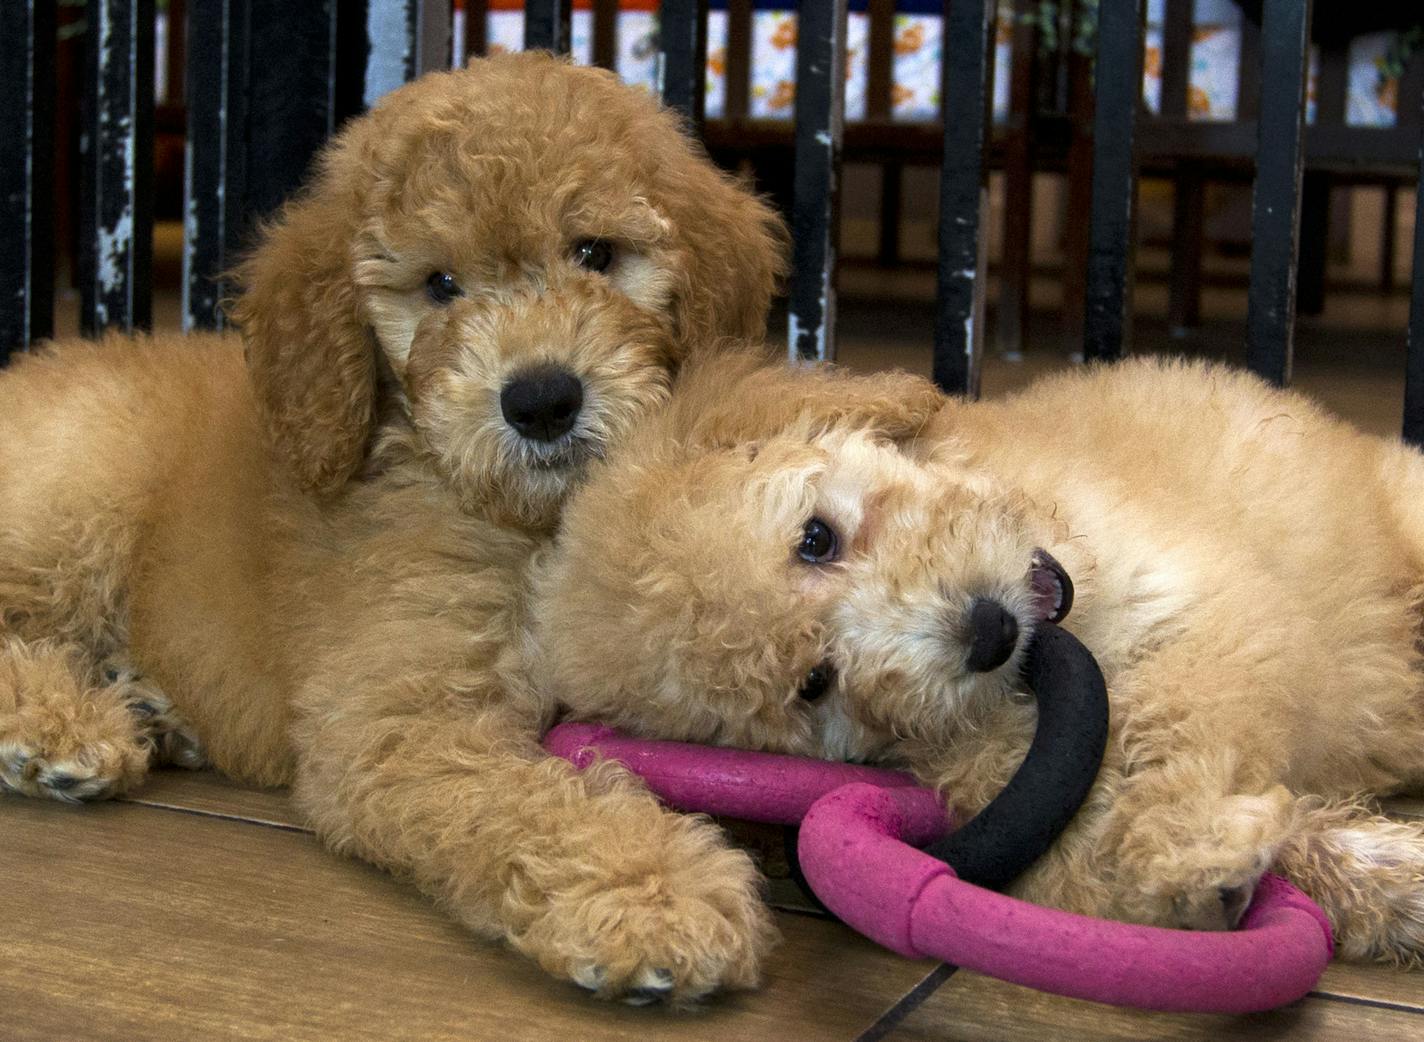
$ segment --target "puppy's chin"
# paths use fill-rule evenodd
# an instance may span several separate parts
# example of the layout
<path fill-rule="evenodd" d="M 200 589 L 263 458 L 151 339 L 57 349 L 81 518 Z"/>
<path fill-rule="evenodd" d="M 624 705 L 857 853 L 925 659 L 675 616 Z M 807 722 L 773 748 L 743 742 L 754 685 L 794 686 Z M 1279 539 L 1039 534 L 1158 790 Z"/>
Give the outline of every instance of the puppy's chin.
<path fill-rule="evenodd" d="M 446 472 L 446 479 L 457 491 L 467 512 L 493 514 L 501 520 L 523 527 L 542 529 L 554 527 L 565 499 L 583 479 L 596 453 L 590 446 L 573 444 L 550 451 L 504 451 L 488 466 Z"/>

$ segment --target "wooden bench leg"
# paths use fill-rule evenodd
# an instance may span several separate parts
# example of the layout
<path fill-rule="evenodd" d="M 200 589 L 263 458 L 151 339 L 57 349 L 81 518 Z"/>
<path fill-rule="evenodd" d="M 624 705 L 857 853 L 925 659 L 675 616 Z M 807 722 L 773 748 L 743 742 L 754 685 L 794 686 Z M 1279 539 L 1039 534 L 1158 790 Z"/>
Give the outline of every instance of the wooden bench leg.
<path fill-rule="evenodd" d="M 1398 183 L 1391 182 L 1384 185 L 1384 202 L 1379 261 L 1379 291 L 1384 294 L 1392 293 L 1395 289 L 1394 268 L 1394 258 L 1396 250 L 1396 243 L 1398 211 Z"/>
<path fill-rule="evenodd" d="M 997 316 L 996 348 L 1001 355 L 1016 359 L 1022 353 L 1029 308 L 1029 286 L 1031 271 L 1032 209 L 1032 171 L 1025 154 L 1020 161 L 1007 163 L 1004 171 L 1005 183 L 1004 230 Z"/>
<path fill-rule="evenodd" d="M 1328 242 L 1330 207 L 1330 178 L 1326 173 L 1306 171 L 1302 182 L 1301 215 L 1297 277 L 1297 313 L 1305 315 L 1320 315 L 1324 306 L 1326 268 L 1328 257 Z"/>
<path fill-rule="evenodd" d="M 1190 167 L 1179 169 L 1175 180 L 1168 319 L 1169 333 L 1175 337 L 1181 337 L 1200 324 L 1200 310 L 1204 237 L 1204 204 L 1205 182 L 1200 170 Z"/>
<path fill-rule="evenodd" d="M 900 258 L 900 233 L 902 210 L 903 166 L 896 162 L 887 162 L 882 165 L 878 262 L 882 267 L 892 267 L 898 265 Z"/>

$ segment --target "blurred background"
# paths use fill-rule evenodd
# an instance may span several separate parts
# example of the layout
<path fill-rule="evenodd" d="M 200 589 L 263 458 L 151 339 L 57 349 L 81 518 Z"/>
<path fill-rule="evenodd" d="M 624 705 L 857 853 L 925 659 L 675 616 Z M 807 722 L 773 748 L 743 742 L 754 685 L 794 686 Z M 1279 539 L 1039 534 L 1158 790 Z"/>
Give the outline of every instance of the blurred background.
<path fill-rule="evenodd" d="M 1316 2 L 1310 64 L 1294 383 L 1362 426 L 1393 434 L 1400 424 L 1423 73 L 1424 4 L 1338 4 Z M 1243 359 L 1260 39 L 1260 0 L 1146 0 L 1132 350 L 1180 352 Z M 998 394 L 1049 368 L 1074 364 L 1081 343 L 1086 171 L 1082 158 L 1091 141 L 1091 61 L 1097 0 L 999 0 L 993 52 L 993 141 L 987 250 L 990 260 L 984 394 Z M 847 33 L 845 167 L 840 222 L 838 358 L 855 367 L 898 365 L 927 373 L 934 308 L 943 4 L 921 0 L 854 0 Z M 798 24 L 792 0 L 715 0 L 709 4 L 704 140 L 718 162 L 747 175 L 789 211 Z M 157 0 L 155 13 L 154 326 L 179 327 L 185 115 L 184 0 Z M 56 69 L 57 336 L 78 331 L 78 298 L 74 276 L 82 66 L 87 22 L 83 0 L 60 0 Z M 576 0 L 572 28 L 573 60 L 607 66 L 627 81 L 657 88 L 658 0 Z M 524 11 L 520 0 L 453 0 L 449 63 L 524 45 Z M 785 320 L 779 310 L 770 328 L 784 340 Z"/>

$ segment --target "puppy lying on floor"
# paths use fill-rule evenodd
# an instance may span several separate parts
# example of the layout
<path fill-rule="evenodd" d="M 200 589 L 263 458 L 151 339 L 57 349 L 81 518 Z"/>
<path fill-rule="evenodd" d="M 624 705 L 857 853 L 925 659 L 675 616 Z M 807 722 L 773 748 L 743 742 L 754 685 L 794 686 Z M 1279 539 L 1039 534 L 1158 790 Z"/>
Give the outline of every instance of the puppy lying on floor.
<path fill-rule="evenodd" d="M 523 570 L 582 471 L 662 402 L 689 346 L 758 332 L 782 261 L 784 234 L 770 210 L 718 172 L 647 95 L 606 74 L 531 54 L 492 59 L 404 86 L 346 129 L 323 155 L 312 187 L 282 212 L 243 271 L 242 336 L 164 337 L 55 345 L 0 376 L 0 783 L 24 794 L 68 800 L 109 796 L 139 782 L 155 750 L 261 784 L 294 784 L 297 805 L 329 845 L 411 878 L 474 931 L 507 940 L 551 971 L 607 996 L 684 999 L 754 981 L 771 933 L 753 866 L 708 824 L 666 813 L 643 791 L 608 772 L 580 776 L 537 746 L 552 709 L 512 668 L 525 615 Z"/>
<path fill-rule="evenodd" d="M 1068 613 L 1065 624 L 1094 652 L 1108 681 L 1113 730 L 1105 763 L 1089 800 L 1058 844 L 1017 886 L 1024 897 L 1071 910 L 1181 928 L 1231 928 L 1262 873 L 1273 865 L 1313 896 L 1332 917 L 1343 956 L 1415 963 L 1424 955 L 1424 826 L 1384 820 L 1371 799 L 1424 784 L 1424 697 L 1419 646 L 1424 575 L 1424 458 L 1410 448 L 1357 433 L 1302 399 L 1221 367 L 1137 361 L 1059 376 L 1008 400 L 970 404 L 901 396 L 887 378 L 787 372 L 724 359 L 684 378 L 671 409 L 639 432 L 569 503 L 557 547 L 541 565 L 535 614 L 542 660 L 534 675 L 582 717 L 607 721 L 643 735 L 907 764 L 964 815 L 978 811 L 1015 771 L 1033 734 L 1034 706 L 1016 688 L 1016 673 L 1036 621 Z M 923 426 L 912 441 L 890 438 L 919 412 Z"/>

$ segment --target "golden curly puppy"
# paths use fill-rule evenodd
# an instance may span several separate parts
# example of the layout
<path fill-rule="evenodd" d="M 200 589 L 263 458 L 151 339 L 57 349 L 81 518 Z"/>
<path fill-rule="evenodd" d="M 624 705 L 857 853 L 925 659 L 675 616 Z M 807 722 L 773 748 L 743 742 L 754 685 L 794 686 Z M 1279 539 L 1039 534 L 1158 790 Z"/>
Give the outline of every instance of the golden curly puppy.
<path fill-rule="evenodd" d="M 766 207 L 717 171 L 649 96 L 599 72 L 533 54 L 477 62 L 403 87 L 343 131 L 322 156 L 312 187 L 284 209 L 242 271 L 241 334 L 63 344 L 22 360 L 0 378 L 0 782 L 25 794 L 70 800 L 110 795 L 138 782 L 154 753 L 265 784 L 294 783 L 298 805 L 329 844 L 412 879 L 476 932 L 506 939 L 550 970 L 609 997 L 685 999 L 754 980 L 771 932 L 752 865 L 707 824 L 667 814 L 644 792 L 609 771 L 580 776 L 537 746 L 552 709 L 512 668 L 525 619 L 523 570 L 583 469 L 661 404 L 689 346 L 758 332 L 782 261 L 784 232 Z"/>
<path fill-rule="evenodd" d="M 1072 910 L 1164 925 L 1218 930 L 1235 924 L 1259 876 L 1272 865 L 1308 891 L 1331 914 L 1344 956 L 1417 962 L 1424 953 L 1424 827 L 1380 818 L 1370 798 L 1424 784 L 1424 688 L 1419 647 L 1424 570 L 1424 458 L 1410 448 L 1358 433 L 1300 398 L 1221 367 L 1139 361 L 1057 377 L 1007 401 L 944 404 L 891 378 L 800 374 L 721 361 L 685 378 L 669 411 L 637 433 L 567 506 L 560 538 L 537 576 L 538 681 L 584 717 L 606 720 L 642 734 L 905 764 L 943 791 L 955 812 L 976 813 L 1006 782 L 1028 749 L 1036 714 L 1017 686 L 1017 669 L 1036 622 L 1059 614 L 1096 655 L 1108 681 L 1114 723 L 1108 755 L 1089 802 L 1050 853 L 1017 886 L 1026 897 Z M 916 414 L 926 422 L 913 441 L 896 440 Z"/>

